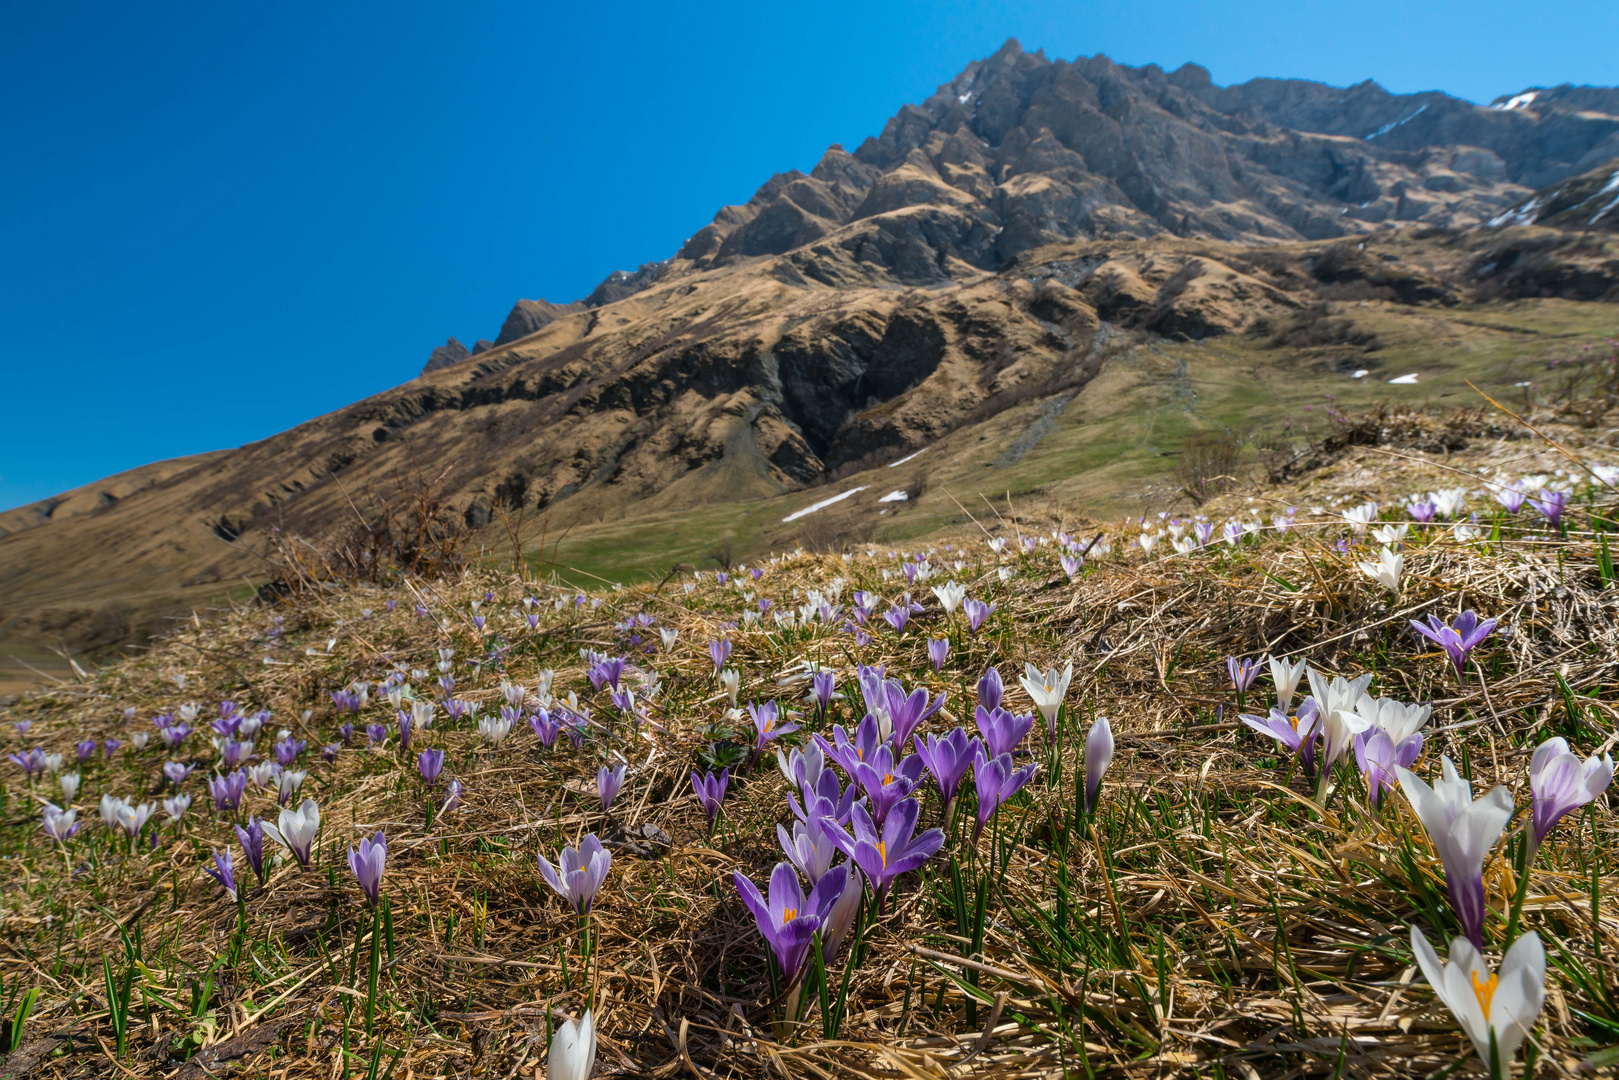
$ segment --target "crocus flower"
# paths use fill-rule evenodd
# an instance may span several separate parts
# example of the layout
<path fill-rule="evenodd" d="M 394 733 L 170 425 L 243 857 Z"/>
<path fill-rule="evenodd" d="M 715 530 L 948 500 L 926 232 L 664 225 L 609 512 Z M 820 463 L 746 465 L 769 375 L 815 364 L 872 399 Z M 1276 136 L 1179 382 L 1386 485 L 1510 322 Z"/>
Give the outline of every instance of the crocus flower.
<path fill-rule="evenodd" d="M 1000 706 L 1004 695 L 1004 685 L 997 667 L 991 666 L 980 679 L 977 685 L 977 696 L 981 707 L 992 712 Z"/>
<path fill-rule="evenodd" d="M 1371 723 L 1356 713 L 1355 708 L 1371 679 L 1370 673 L 1349 681 L 1341 677 L 1329 678 L 1309 668 L 1308 674 L 1313 696 L 1319 711 L 1319 723 L 1323 738 L 1321 773 L 1323 785 L 1332 767 L 1349 751 L 1354 736 L 1367 729 Z"/>
<path fill-rule="evenodd" d="M 588 914 L 610 869 L 611 853 L 603 847 L 597 837 L 592 833 L 586 835 L 577 848 L 566 846 L 559 854 L 560 869 L 554 867 L 541 853 L 538 857 L 539 870 L 546 882 L 580 915 Z"/>
<path fill-rule="evenodd" d="M 277 824 L 263 826 L 263 832 L 289 851 L 304 870 L 309 868 L 313 843 L 320 827 L 320 813 L 315 800 L 305 799 L 297 810 L 282 808 Z"/>
<path fill-rule="evenodd" d="M 171 761 L 166 763 L 163 768 L 164 775 L 171 785 L 177 786 L 183 782 L 190 773 L 194 770 L 195 766 L 178 762 Z"/>
<path fill-rule="evenodd" d="M 842 767 L 845 773 L 852 778 L 855 765 L 860 761 L 869 760 L 883 740 L 876 717 L 868 713 L 857 727 L 852 740 L 842 725 L 833 725 L 833 740 L 829 742 L 819 734 L 813 736 L 815 742 L 827 757 Z"/>
<path fill-rule="evenodd" d="M 22 754 L 13 753 L 8 755 L 9 759 L 23 769 L 27 778 L 31 781 L 46 770 L 46 753 L 40 748 L 36 747 Z"/>
<path fill-rule="evenodd" d="M 995 610 L 998 605 L 994 604 L 986 604 L 979 600 L 969 598 L 963 602 L 962 610 L 967 617 L 970 631 L 974 636 Z"/>
<path fill-rule="evenodd" d="M 830 868 L 838 849 L 825 828 L 825 820 L 832 816 L 830 805 L 825 799 L 812 799 L 807 821 L 793 821 L 791 831 L 785 825 L 777 823 L 778 840 L 789 861 L 801 872 L 813 886 Z"/>
<path fill-rule="evenodd" d="M 446 814 L 456 810 L 460 807 L 462 799 L 462 786 L 459 779 L 452 779 L 447 787 L 447 791 L 445 801 L 440 812 Z"/>
<path fill-rule="evenodd" d="M 983 750 L 978 738 L 969 738 L 964 728 L 958 727 L 939 739 L 932 735 L 912 737 L 918 757 L 939 786 L 948 821 L 953 810 L 958 788 L 975 759 Z"/>
<path fill-rule="evenodd" d="M 140 833 L 156 808 L 156 804 L 150 802 L 137 805 L 121 799 L 117 811 L 117 824 L 132 840 Z"/>
<path fill-rule="evenodd" d="M 1498 786 L 1475 802 L 1469 782 L 1459 776 L 1448 756 L 1442 758 L 1443 777 L 1433 788 L 1405 768 L 1395 765 L 1402 787 L 1442 859 L 1450 902 L 1468 939 L 1481 951 L 1485 908 L 1483 864 L 1513 813 L 1513 799 L 1504 786 Z"/>
<path fill-rule="evenodd" d="M 1420 634 L 1428 638 L 1440 646 L 1450 658 L 1459 678 L 1465 680 L 1465 664 L 1471 651 L 1489 635 L 1498 625 L 1498 620 L 1493 618 L 1480 621 L 1475 612 L 1470 609 L 1458 615 L 1451 626 L 1447 626 L 1434 615 L 1428 615 L 1426 624 L 1413 620 L 1410 625 Z"/>
<path fill-rule="evenodd" d="M 1317 723 L 1319 718 L 1314 700 L 1306 696 L 1296 715 L 1290 716 L 1280 708 L 1273 708 L 1266 717 L 1250 714 L 1239 714 L 1243 723 L 1262 734 L 1270 736 L 1287 749 L 1298 753 L 1308 773 L 1314 767 L 1314 745 L 1320 734 Z"/>
<path fill-rule="evenodd" d="M 1241 659 L 1231 655 L 1227 660 L 1228 674 L 1231 682 L 1235 690 L 1239 693 L 1245 693 L 1251 686 L 1257 674 L 1258 669 L 1255 661 L 1251 659 Z"/>
<path fill-rule="evenodd" d="M 712 771 L 702 775 L 695 771 L 691 773 L 693 790 L 708 820 L 708 832 L 712 835 L 716 819 L 724 799 L 729 782 L 729 771 L 726 767 L 716 776 Z"/>
<path fill-rule="evenodd" d="M 605 766 L 599 768 L 597 776 L 598 792 L 603 812 L 607 813 L 621 788 L 626 774 L 626 766 L 622 763 L 610 769 Z"/>
<path fill-rule="evenodd" d="M 728 639 L 710 640 L 708 647 L 709 653 L 714 664 L 717 674 L 723 670 L 725 663 L 732 651 L 732 646 Z"/>
<path fill-rule="evenodd" d="M 1411 705 L 1389 698 L 1374 698 L 1367 693 L 1356 702 L 1356 712 L 1368 722 L 1368 728 L 1357 737 L 1361 742 L 1369 738 L 1373 730 L 1381 730 L 1387 734 L 1401 766 L 1409 768 L 1420 754 L 1423 743 L 1421 732 L 1431 715 L 1431 705 Z"/>
<path fill-rule="evenodd" d="M 370 838 L 362 838 L 358 848 L 348 847 L 347 854 L 349 865 L 371 908 L 375 908 L 380 895 L 380 887 L 386 864 L 386 836 L 380 829 Z"/>
<path fill-rule="evenodd" d="M 748 711 L 756 731 L 755 751 L 761 750 L 770 742 L 783 735 L 799 730 L 797 723 L 780 723 L 778 704 L 772 700 L 762 705 L 750 703 Z"/>
<path fill-rule="evenodd" d="M 825 768 L 825 755 L 819 743 L 812 740 L 801 749 L 795 748 L 785 752 L 778 748 L 776 754 L 778 766 L 785 779 L 798 788 L 812 787 Z"/>
<path fill-rule="evenodd" d="M 122 740 L 110 739 L 104 743 L 102 747 L 105 757 L 110 761 L 114 756 L 116 752 L 122 745 Z"/>
<path fill-rule="evenodd" d="M 992 759 L 985 756 L 977 757 L 974 768 L 974 775 L 977 794 L 977 816 L 973 837 L 975 843 L 986 825 L 1001 805 L 1024 786 L 1034 774 L 1035 768 L 1032 764 L 1020 770 L 1014 769 L 1011 754 L 1003 754 Z"/>
<path fill-rule="evenodd" d="M 1533 1028 L 1543 1007 L 1546 964 L 1543 946 L 1535 930 L 1524 933 L 1508 949 L 1498 973 L 1491 974 L 1477 947 L 1463 937 L 1452 940 L 1449 961 L 1443 964 L 1419 928 L 1411 926 L 1412 949 L 1428 982 L 1459 1022 L 1491 1075 L 1510 1076 L 1511 1065 L 1529 1031 Z M 1492 1038 L 1498 1061 L 1491 1062 Z"/>
<path fill-rule="evenodd" d="M 796 872 L 788 862 L 776 863 L 770 878 L 768 899 L 762 895 L 752 881 L 738 870 L 734 873 L 733 880 L 740 897 L 754 915 L 757 927 L 775 956 L 784 987 L 794 987 L 804 970 L 815 935 L 848 885 L 847 871 L 842 867 L 823 876 L 807 897 L 800 886 Z"/>
<path fill-rule="evenodd" d="M 914 799 L 904 799 L 894 807 L 880 828 L 861 805 L 853 807 L 852 834 L 833 821 L 823 819 L 823 823 L 835 843 L 865 875 L 881 905 L 892 882 L 903 874 L 921 867 L 945 843 L 943 830 L 935 828 L 913 836 L 921 805 Z"/>
<path fill-rule="evenodd" d="M 81 765 L 87 761 L 94 753 L 97 748 L 97 743 L 93 740 L 85 740 L 78 743 L 76 747 L 76 752 L 78 761 Z"/>
<path fill-rule="evenodd" d="M 72 809 L 65 810 L 47 801 L 42 810 L 42 826 L 47 835 L 59 843 L 63 843 L 78 832 L 80 825 L 76 820 L 77 811 Z"/>
<path fill-rule="evenodd" d="M 966 595 L 966 588 L 953 581 L 946 584 L 932 587 L 932 591 L 938 598 L 947 615 L 951 615 L 962 603 Z"/>
<path fill-rule="evenodd" d="M 278 800 L 280 804 L 287 805 L 298 792 L 307 774 L 306 770 L 289 770 L 282 771 L 279 775 L 278 790 Z"/>
<path fill-rule="evenodd" d="M 276 761 L 285 768 L 289 768 L 295 764 L 307 745 L 306 740 L 299 740 L 288 737 L 277 740 L 273 745 L 273 751 Z"/>
<path fill-rule="evenodd" d="M 813 785 L 807 783 L 799 788 L 805 802 L 800 804 L 796 794 L 789 792 L 788 797 L 789 807 L 799 820 L 808 823 L 819 814 L 830 816 L 841 823 L 846 823 L 857 800 L 858 785 L 851 783 L 847 791 L 842 791 L 836 772 L 829 768 L 823 770 Z M 828 806 L 816 810 L 816 800 L 823 800 Z"/>
<path fill-rule="evenodd" d="M 321 754 L 323 761 L 329 764 L 335 763 L 339 751 L 342 747 L 340 743 L 334 743 L 323 746 Z"/>
<path fill-rule="evenodd" d="M 64 803 L 71 804 L 77 795 L 81 781 L 80 773 L 63 773 L 58 776 L 58 781 L 63 793 Z"/>
<path fill-rule="evenodd" d="M 419 773 L 430 789 L 435 787 L 443 766 L 445 755 L 443 750 L 431 748 L 427 748 L 420 752 L 417 761 Z"/>
<path fill-rule="evenodd" d="M 596 1036 L 591 1012 L 588 1008 L 579 1022 L 563 1021 L 555 1029 L 548 1054 L 546 1074 L 547 1080 L 589 1080 L 594 1067 L 596 1052 Z"/>
<path fill-rule="evenodd" d="M 208 790 L 217 811 L 229 810 L 234 811 L 240 808 L 241 803 L 249 779 L 241 769 L 222 776 L 216 774 L 208 780 Z"/>
<path fill-rule="evenodd" d="M 399 747 L 402 754 L 408 754 L 414 721 L 412 713 L 400 709 L 396 715 Z"/>
<path fill-rule="evenodd" d="M 1014 714 L 998 706 L 990 707 L 979 705 L 975 710 L 975 723 L 984 744 L 987 755 L 992 758 L 1013 752 L 1018 744 L 1032 728 L 1034 721 L 1034 714 Z"/>
<path fill-rule="evenodd" d="M 1085 805 L 1087 815 L 1094 814 L 1102 779 L 1114 756 L 1115 743 L 1107 717 L 1098 717 L 1087 733 L 1085 741 Z"/>
<path fill-rule="evenodd" d="M 164 799 L 162 805 L 164 811 L 172 823 L 178 823 L 188 810 L 192 800 L 190 796 L 185 794 L 181 794 Z"/>
<path fill-rule="evenodd" d="M 1307 661 L 1301 660 L 1290 663 L 1286 657 L 1271 656 L 1268 661 L 1277 697 L 1276 708 L 1286 713 L 1299 683 L 1307 669 Z"/>
<path fill-rule="evenodd" d="M 727 696 L 733 708 L 737 706 L 737 698 L 740 681 L 740 673 L 734 669 L 721 670 L 718 677 L 721 687 Z"/>
<path fill-rule="evenodd" d="M 898 761 L 892 745 L 882 743 L 877 746 L 869 758 L 855 762 L 851 777 L 865 793 L 870 803 L 872 816 L 880 826 L 894 805 L 908 796 L 922 776 L 924 764 L 916 755 Z"/>
<path fill-rule="evenodd" d="M 1515 485 L 1508 485 L 1492 490 L 1492 495 L 1509 514 L 1517 515 L 1523 507 L 1526 497 L 1526 493 Z"/>
<path fill-rule="evenodd" d="M 950 644 L 947 638 L 935 638 L 928 641 L 927 650 L 930 661 L 935 671 L 941 670 L 948 656 L 950 649 Z"/>
<path fill-rule="evenodd" d="M 1552 527 L 1561 529 L 1562 519 L 1569 497 L 1567 492 L 1547 488 L 1541 490 L 1529 500 L 1530 504 L 1543 516 Z"/>
<path fill-rule="evenodd" d="M 1055 667 L 1042 674 L 1039 668 L 1031 663 L 1026 663 L 1026 674 L 1020 678 L 1020 682 L 1046 721 L 1048 738 L 1055 739 L 1058 714 L 1063 705 L 1073 673 L 1073 666 L 1071 661 L 1060 674 Z"/>
<path fill-rule="evenodd" d="M 1399 761 L 1395 746 L 1386 731 L 1374 728 L 1355 740 L 1354 745 L 1357 767 L 1366 781 L 1369 802 L 1374 809 L 1381 804 L 1384 793 L 1394 787 L 1397 779 L 1395 769 L 1397 765 L 1410 763 Z"/>
<path fill-rule="evenodd" d="M 1540 844 L 1563 817 L 1589 803 L 1607 789 L 1615 772 L 1612 756 L 1605 753 L 1600 760 L 1594 755 L 1583 762 L 1570 751 L 1567 741 L 1559 736 L 1548 739 L 1537 748 L 1530 765 L 1530 783 L 1533 799 L 1530 861 Z"/>
<path fill-rule="evenodd" d="M 931 701 L 925 688 L 919 687 L 907 694 L 902 684 L 898 680 L 884 678 L 881 668 L 867 669 L 862 671 L 861 686 L 868 710 L 868 714 L 875 717 L 880 735 L 886 741 L 891 741 L 900 753 L 909 742 L 912 734 L 923 722 L 940 711 L 945 703 L 948 694 L 942 693 Z"/>
<path fill-rule="evenodd" d="M 340 736 L 341 744 L 345 747 L 352 745 L 355 729 L 353 723 L 345 723 L 339 727 L 338 731 Z"/>
<path fill-rule="evenodd" d="M 1398 594 L 1400 590 L 1400 580 L 1403 570 L 1403 555 L 1384 545 L 1377 561 L 1361 561 L 1357 565 L 1361 572 L 1393 593 Z"/>
<path fill-rule="evenodd" d="M 237 898 L 237 885 L 234 877 L 232 856 L 228 848 L 221 850 L 217 849 L 213 850 L 214 867 L 204 867 L 206 873 L 216 881 L 234 902 Z"/>
<path fill-rule="evenodd" d="M 823 714 L 833 699 L 842 696 L 835 693 L 836 673 L 832 671 L 822 669 L 814 672 L 812 676 L 812 697 Z"/>
<path fill-rule="evenodd" d="M 884 620 L 897 632 L 902 632 L 907 624 L 910 616 L 908 607 L 895 606 L 890 608 L 883 613 Z"/>
<path fill-rule="evenodd" d="M 235 830 L 250 867 L 262 885 L 266 879 L 266 871 L 263 851 L 264 827 L 258 815 L 250 817 L 245 828 L 241 825 L 236 825 Z"/>

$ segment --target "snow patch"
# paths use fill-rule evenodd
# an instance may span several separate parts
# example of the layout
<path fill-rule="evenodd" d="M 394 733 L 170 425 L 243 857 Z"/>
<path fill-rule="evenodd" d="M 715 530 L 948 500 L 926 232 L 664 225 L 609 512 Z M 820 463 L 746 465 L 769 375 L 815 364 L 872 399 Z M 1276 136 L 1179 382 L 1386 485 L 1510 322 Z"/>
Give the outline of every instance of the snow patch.
<path fill-rule="evenodd" d="M 1368 369 L 1358 369 L 1350 376 L 1355 379 L 1359 379 L 1367 377 L 1370 373 Z"/>
<path fill-rule="evenodd" d="M 1372 133 L 1363 138 L 1368 141 L 1388 133 L 1414 119 L 1427 109 L 1428 105 L 1424 104 L 1411 114 L 1403 119 L 1385 124 Z"/>
<path fill-rule="evenodd" d="M 866 490 L 866 486 L 862 485 L 839 494 L 822 500 L 788 515 L 782 519 L 782 523 L 788 523 L 837 503 L 861 491 Z"/>
<path fill-rule="evenodd" d="M 924 447 L 909 455 L 888 464 L 889 469 L 906 463 L 921 455 L 929 447 Z"/>
<path fill-rule="evenodd" d="M 880 503 L 891 503 L 908 501 L 908 495 L 906 491 L 896 489 L 876 500 Z"/>
<path fill-rule="evenodd" d="M 1506 102 L 1491 106 L 1492 109 L 1503 111 L 1512 111 L 1525 109 L 1537 99 L 1537 91 L 1528 91 L 1511 98 Z"/>
<path fill-rule="evenodd" d="M 1417 385 L 1419 378 L 1419 373 L 1412 373 L 1388 380 L 1389 384 L 1394 385 Z"/>
<path fill-rule="evenodd" d="M 1540 197 L 1536 196 L 1520 206 L 1512 208 L 1493 218 L 1488 223 L 1489 227 L 1497 228 L 1507 225 L 1526 225 L 1532 223 L 1536 212 L 1541 204 Z"/>

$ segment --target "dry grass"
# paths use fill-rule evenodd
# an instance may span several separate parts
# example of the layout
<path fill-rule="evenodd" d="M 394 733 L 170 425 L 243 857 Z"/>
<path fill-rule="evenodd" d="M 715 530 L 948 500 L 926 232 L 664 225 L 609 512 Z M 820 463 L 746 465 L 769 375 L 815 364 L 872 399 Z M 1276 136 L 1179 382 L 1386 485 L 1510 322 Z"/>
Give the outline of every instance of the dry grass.
<path fill-rule="evenodd" d="M 314 871 L 283 864 L 247 900 L 250 945 L 205 996 L 192 991 L 236 930 L 236 910 L 200 869 L 230 830 L 192 777 L 188 826 L 133 854 L 93 819 L 100 794 L 157 797 L 161 746 L 87 766 L 79 804 L 91 819 L 62 855 L 37 829 L 37 801 L 56 792 L 6 775 L 4 984 L 44 988 L 26 1043 L 0 1071 L 43 1076 L 363 1075 L 516 1077 L 541 1071 L 549 1020 L 596 1000 L 600 1073 L 730 1076 L 1425 1075 L 1478 1068 L 1453 1019 L 1413 975 L 1406 925 L 1453 933 L 1437 859 L 1402 796 L 1371 814 L 1351 781 L 1320 814 L 1271 747 L 1235 722 L 1225 656 L 1289 652 L 1333 673 L 1376 672 L 1376 692 L 1435 705 L 1420 773 L 1449 753 L 1480 786 L 1504 782 L 1527 807 L 1526 765 L 1536 741 L 1558 732 L 1587 754 L 1614 744 L 1616 595 L 1600 572 L 1590 524 L 1607 510 L 1583 506 L 1566 541 L 1524 520 L 1486 541 L 1459 545 L 1440 529 L 1408 541 L 1403 593 L 1391 599 L 1332 545 L 1345 530 L 1295 529 L 1248 545 L 1144 561 L 1123 548 L 1068 582 L 1051 548 L 996 558 L 978 536 L 941 537 L 929 546 L 939 574 L 1000 605 L 976 637 L 932 600 L 902 636 L 882 627 L 863 648 L 842 631 L 735 624 L 753 592 L 790 608 L 835 579 L 894 599 L 903 587 L 895 552 L 784 556 L 743 587 L 687 578 L 600 593 L 579 607 L 562 588 L 474 571 L 448 581 L 310 592 L 276 608 L 247 607 L 183 629 L 143 657 L 20 702 L 10 719 L 32 718 L 28 742 L 67 753 L 78 738 L 122 738 L 185 700 L 267 708 L 317 755 L 340 723 L 328 692 L 400 667 L 431 669 L 441 646 L 456 648 L 457 696 L 495 707 L 502 677 L 528 683 L 553 667 L 557 692 L 589 693 L 578 650 L 625 651 L 657 643 L 656 628 L 678 629 L 676 647 L 644 657 L 664 683 L 651 714 L 661 730 L 615 744 L 632 765 L 611 822 L 603 821 L 590 779 L 606 752 L 606 695 L 590 700 L 598 724 L 584 748 L 546 752 L 523 726 L 497 751 L 442 718 L 415 745 L 439 745 L 466 788 L 465 808 L 426 827 L 424 785 L 394 748 L 345 750 L 305 782 L 325 818 Z M 737 869 L 762 882 L 774 861 L 787 784 L 769 761 L 733 784 L 720 830 L 709 840 L 687 778 L 700 752 L 731 731 L 705 643 L 726 633 L 746 700 L 803 698 L 781 682 L 808 659 L 849 672 L 858 659 L 950 697 L 938 728 L 969 720 L 971 687 L 987 664 L 1075 662 L 1062 748 L 984 836 L 975 857 L 992 878 L 981 954 L 959 935 L 943 856 L 903 882 L 854 970 L 842 1038 L 825 1041 L 815 1009 L 798 1032 L 772 1025 L 763 946 L 729 879 Z M 1611 988 L 1619 925 L 1611 916 L 1613 822 L 1605 800 L 1555 833 L 1532 879 L 1526 918 L 1548 944 L 1553 984 L 1539 1029 L 1540 1075 L 1569 1075 L 1619 1037 Z M 1249 498 L 1304 505 L 1454 482 L 1453 471 L 1513 458 L 1519 471 L 1551 467 L 1553 450 L 1520 439 L 1450 456 L 1355 446 L 1285 488 L 1237 490 L 1212 505 L 1247 510 Z M 620 845 L 597 913 L 599 964 L 581 972 L 575 921 L 537 875 L 535 857 L 588 830 L 619 839 L 649 823 L 662 832 L 642 855 Z M 387 831 L 393 936 L 383 960 L 376 1035 L 363 1033 L 363 908 L 341 850 L 374 829 Z M 1503 619 L 1466 688 L 1407 629 L 1407 619 L 1471 608 Z M 1093 835 L 1075 815 L 1078 733 L 1097 714 L 1110 716 L 1120 743 Z M 123 970 L 117 917 L 139 954 L 126 1056 L 114 1065 L 101 958 Z M 1512 877 L 1499 850 L 1487 871 L 1496 952 Z M 534 633 L 510 613 L 525 594 L 541 596 L 545 619 Z M 943 672 L 932 672 L 923 648 L 934 632 L 954 641 Z M 657 623 L 638 644 L 613 624 L 641 611 Z M 470 602 L 488 593 L 489 634 L 473 629 Z M 207 765 L 206 740 L 194 735 L 186 749 Z M 503 661 L 470 666 L 504 643 Z M 390 714 L 376 698 L 361 721 Z M 829 719 L 856 721 L 845 700 Z M 923 822 L 940 815 L 930 790 Z"/>

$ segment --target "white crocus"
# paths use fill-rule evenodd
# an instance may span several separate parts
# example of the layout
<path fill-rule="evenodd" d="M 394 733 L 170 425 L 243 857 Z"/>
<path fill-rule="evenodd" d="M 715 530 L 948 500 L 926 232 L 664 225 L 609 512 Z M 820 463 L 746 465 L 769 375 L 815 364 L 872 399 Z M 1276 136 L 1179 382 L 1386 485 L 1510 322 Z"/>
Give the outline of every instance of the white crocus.
<path fill-rule="evenodd" d="M 992 552 L 998 555 L 1002 552 L 1005 546 L 1005 539 L 1002 537 L 996 537 L 989 540 L 987 543 Z"/>
<path fill-rule="evenodd" d="M 1268 658 L 1270 670 L 1276 690 L 1277 702 L 1276 707 L 1285 713 L 1288 709 L 1299 683 L 1304 676 L 1309 663 L 1305 660 L 1290 662 L 1285 656 L 1279 657 L 1273 655 Z"/>
<path fill-rule="evenodd" d="M 931 591 L 937 596 L 947 615 L 953 614 L 966 597 L 966 587 L 954 581 L 952 581 L 944 585 L 934 586 Z"/>
<path fill-rule="evenodd" d="M 1474 801 L 1470 783 L 1459 775 L 1448 755 L 1442 758 L 1442 778 L 1432 787 L 1404 767 L 1395 766 L 1402 788 L 1443 862 L 1448 896 L 1466 937 L 1480 948 L 1486 911 L 1486 899 L 1482 866 L 1514 812 L 1514 801 L 1505 786 L 1499 786 Z"/>
<path fill-rule="evenodd" d="M 1375 502 L 1369 502 L 1346 510 L 1342 514 L 1343 518 L 1357 534 L 1364 533 L 1371 522 L 1377 518 L 1378 506 Z"/>
<path fill-rule="evenodd" d="M 1530 1030 L 1534 1027 L 1544 1004 L 1546 963 L 1543 946 L 1536 932 L 1530 930 L 1519 937 L 1507 951 L 1498 973 L 1492 974 L 1478 950 L 1464 936 L 1453 939 L 1448 962 L 1443 964 L 1419 928 L 1413 925 L 1411 934 L 1412 948 L 1425 977 L 1471 1039 L 1482 1062 L 1493 1075 L 1509 1076 L 1511 1064 Z M 1498 1062 L 1491 1066 L 1492 1033 Z"/>
<path fill-rule="evenodd" d="M 671 628 L 664 628 L 660 630 L 660 635 L 664 651 L 671 651 L 675 645 L 678 635 L 678 630 Z"/>
<path fill-rule="evenodd" d="M 735 669 L 723 669 L 719 675 L 719 681 L 730 702 L 732 708 L 737 707 L 737 700 L 740 681 L 739 671 Z"/>
<path fill-rule="evenodd" d="M 308 868 L 313 843 L 320 826 L 320 815 L 318 806 L 313 799 L 305 799 L 297 809 L 282 808 L 276 825 L 265 824 L 264 830 L 267 835 L 290 852 L 303 868 Z"/>
<path fill-rule="evenodd" d="M 64 797 L 64 805 L 70 805 L 75 799 L 81 783 L 80 773 L 61 773 L 58 778 Z"/>
<path fill-rule="evenodd" d="M 587 1009 L 579 1022 L 564 1021 L 559 1024 L 553 1034 L 547 1061 L 546 1080 L 588 1080 L 594 1068 L 596 1052 L 596 1036 L 591 1012 Z"/>
<path fill-rule="evenodd" d="M 1354 709 L 1373 677 L 1368 673 L 1353 680 L 1346 680 L 1341 677 L 1329 678 L 1312 669 L 1307 670 L 1313 696 L 1319 707 L 1324 742 L 1321 769 L 1322 789 L 1324 793 L 1330 769 L 1349 749 L 1354 736 L 1370 726 Z"/>
<path fill-rule="evenodd" d="M 1374 698 L 1368 693 L 1357 702 L 1356 710 L 1362 718 L 1368 721 L 1368 727 L 1375 726 L 1387 733 L 1392 743 L 1397 747 L 1422 730 L 1431 716 L 1431 705 L 1406 704 L 1391 698 Z"/>
<path fill-rule="evenodd" d="M 1071 661 L 1060 674 L 1055 667 L 1043 673 L 1033 663 L 1026 663 L 1026 672 L 1019 680 L 1028 693 L 1045 720 L 1049 731 L 1054 729 L 1057 714 L 1064 702 L 1073 673 L 1073 666 Z"/>
<path fill-rule="evenodd" d="M 1362 573 L 1374 580 L 1392 592 L 1398 594 L 1400 587 L 1400 580 L 1403 570 L 1403 555 L 1393 551 L 1390 547 L 1384 546 L 1377 562 L 1363 561 L 1357 564 Z"/>
<path fill-rule="evenodd" d="M 120 811 L 128 805 L 125 800 L 104 793 L 99 804 L 99 813 L 104 825 L 110 830 L 117 828 L 119 823 Z"/>
<path fill-rule="evenodd" d="M 1402 523 L 1385 524 L 1373 529 L 1371 533 L 1374 540 L 1383 545 L 1391 545 L 1402 542 L 1409 533 L 1409 523 Z"/>
<path fill-rule="evenodd" d="M 504 719 L 498 714 L 489 714 L 479 719 L 477 727 L 480 737 L 488 744 L 493 747 L 499 747 L 509 734 L 512 726 L 510 722 Z"/>

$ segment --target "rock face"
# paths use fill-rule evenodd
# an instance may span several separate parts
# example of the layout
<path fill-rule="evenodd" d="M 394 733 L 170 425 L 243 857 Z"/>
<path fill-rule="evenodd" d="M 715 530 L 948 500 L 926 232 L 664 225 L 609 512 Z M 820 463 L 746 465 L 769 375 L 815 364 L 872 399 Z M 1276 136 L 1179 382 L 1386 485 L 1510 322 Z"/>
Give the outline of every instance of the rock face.
<path fill-rule="evenodd" d="M 523 300 L 516 303 L 507 317 L 492 345 L 497 347 L 505 345 L 536 332 L 560 317 L 584 309 L 585 305 L 579 302 L 563 305 L 551 303 L 545 300 Z"/>
<path fill-rule="evenodd" d="M 1567 229 L 1619 232 L 1619 157 L 1590 171 L 1550 186 L 1492 219 L 1490 225 L 1497 228 L 1512 225 L 1542 224 Z"/>
<path fill-rule="evenodd" d="M 451 336 L 445 344 L 434 349 L 422 370 L 423 375 L 460 362 L 474 355 L 463 344 Z"/>

